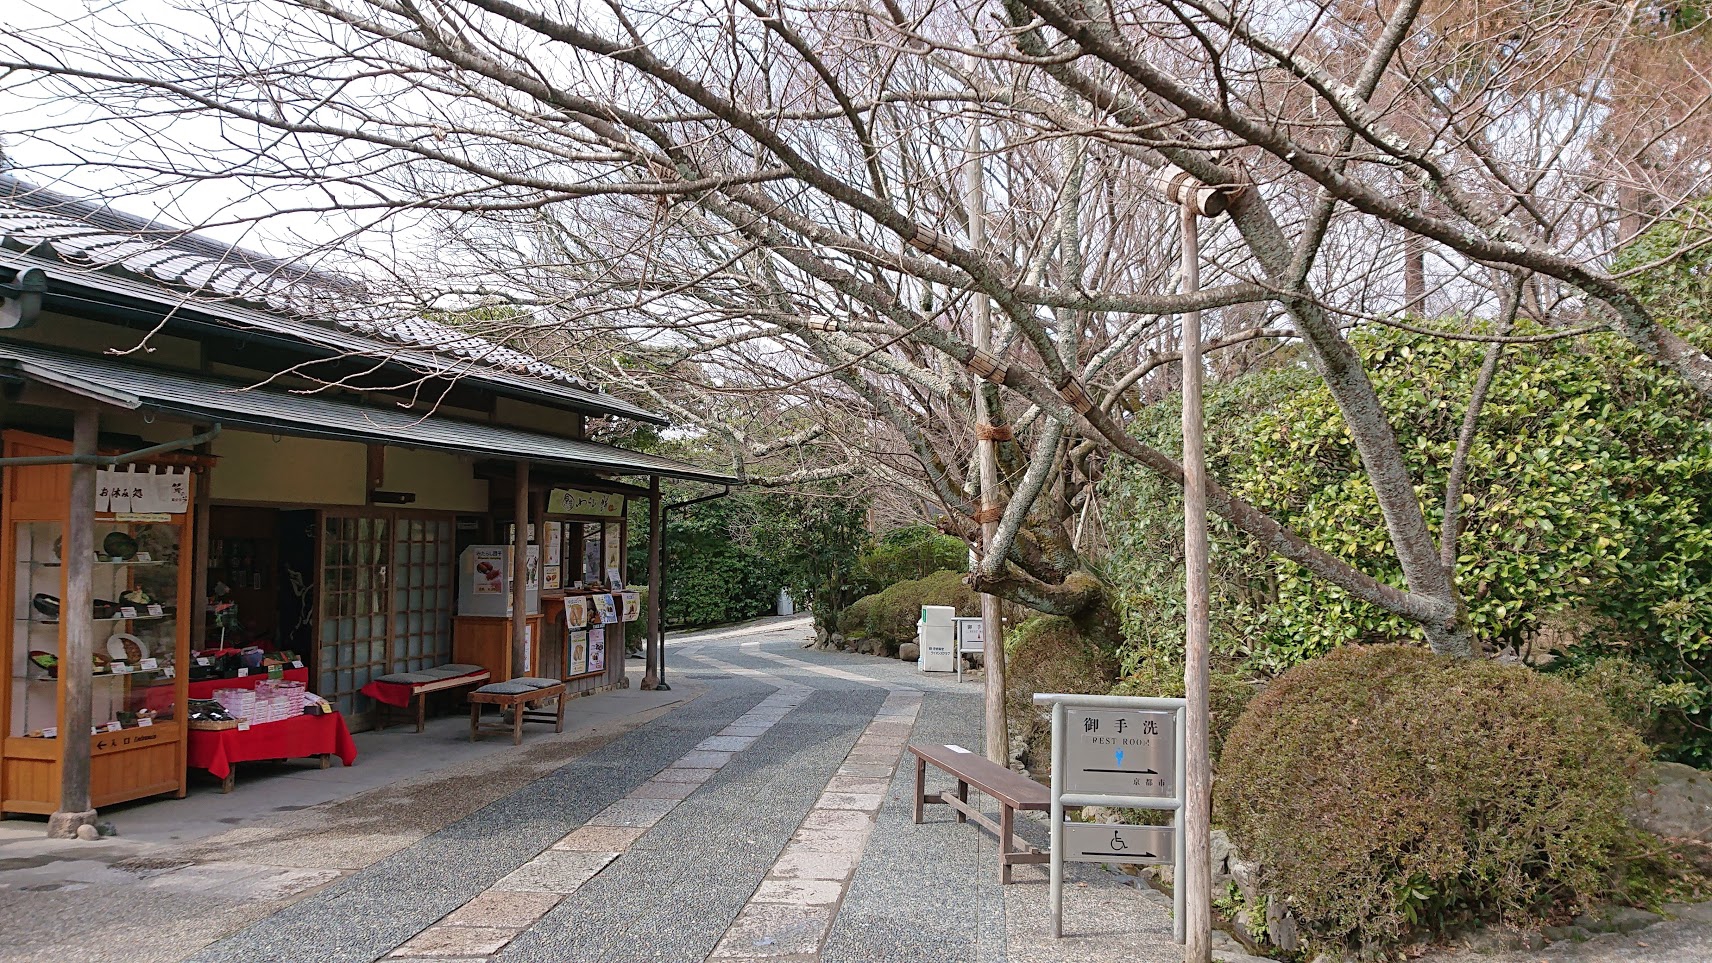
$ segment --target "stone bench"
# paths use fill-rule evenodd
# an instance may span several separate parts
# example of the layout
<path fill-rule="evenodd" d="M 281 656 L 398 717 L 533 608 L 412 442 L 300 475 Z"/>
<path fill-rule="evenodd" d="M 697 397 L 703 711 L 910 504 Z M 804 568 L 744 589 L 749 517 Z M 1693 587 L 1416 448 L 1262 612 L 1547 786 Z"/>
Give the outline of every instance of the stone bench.
<path fill-rule="evenodd" d="M 1050 811 L 1051 803 L 1049 788 L 978 754 L 958 746 L 912 744 L 908 748 L 915 758 L 914 823 L 922 824 L 924 803 L 947 804 L 957 811 L 957 823 L 972 820 L 997 836 L 999 844 L 999 873 L 1001 885 L 1012 882 L 1012 865 L 1043 863 L 1049 861 L 1049 854 L 1027 843 L 1014 833 L 1015 813 L 1019 811 Z M 930 795 L 925 793 L 926 766 L 931 763 L 957 780 L 957 792 L 945 791 Z M 971 787 L 990 797 L 1001 807 L 997 824 L 968 801 Z"/>
<path fill-rule="evenodd" d="M 522 677 L 507 681 L 483 685 L 468 696 L 471 709 L 471 742 L 476 741 L 481 732 L 511 732 L 514 745 L 521 744 L 523 722 L 555 722 L 555 732 L 563 733 L 566 687 L 562 680 Z M 498 705 L 503 721 L 506 711 L 510 712 L 510 722 L 486 723 L 481 721 L 482 705 Z M 551 710 L 538 707 L 549 699 L 557 703 Z"/>

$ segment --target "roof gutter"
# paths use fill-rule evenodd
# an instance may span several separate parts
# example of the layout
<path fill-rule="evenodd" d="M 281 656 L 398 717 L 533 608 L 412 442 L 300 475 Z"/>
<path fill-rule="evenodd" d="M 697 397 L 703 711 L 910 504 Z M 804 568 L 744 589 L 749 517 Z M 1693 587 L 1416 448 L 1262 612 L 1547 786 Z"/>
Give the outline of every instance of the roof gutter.
<path fill-rule="evenodd" d="M 16 456 L 0 458 L 0 467 L 20 467 L 62 465 L 89 465 L 108 468 L 131 463 L 167 453 L 206 444 L 222 433 L 222 425 L 216 424 L 207 430 L 194 435 L 158 444 L 118 455 L 80 455 Z"/>

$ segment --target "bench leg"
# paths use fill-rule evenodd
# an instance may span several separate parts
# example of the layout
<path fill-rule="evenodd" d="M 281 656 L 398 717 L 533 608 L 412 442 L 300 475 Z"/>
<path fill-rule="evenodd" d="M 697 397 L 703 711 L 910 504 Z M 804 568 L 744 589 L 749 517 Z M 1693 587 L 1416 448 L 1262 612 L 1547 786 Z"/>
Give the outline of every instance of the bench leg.
<path fill-rule="evenodd" d="M 969 790 L 968 784 L 964 781 L 960 779 L 958 782 L 958 787 L 957 792 L 959 801 L 966 806 L 968 802 Z M 967 822 L 967 817 L 965 811 L 959 807 L 956 813 L 956 822 L 960 824 Z"/>
<path fill-rule="evenodd" d="M 230 794 L 235 788 L 235 766 L 229 769 L 227 775 L 222 779 L 221 792 L 224 794 Z"/>
<path fill-rule="evenodd" d="M 562 693 L 558 698 L 558 702 L 556 722 L 556 733 L 563 733 L 564 717 L 568 696 Z"/>
<path fill-rule="evenodd" d="M 477 740 L 479 729 L 479 720 L 481 709 L 481 703 L 472 701 L 470 704 L 470 740 L 473 744 Z"/>
<path fill-rule="evenodd" d="M 1012 868 L 1009 858 L 1011 851 L 1011 842 L 1014 826 L 1014 813 L 1010 806 L 1001 805 L 999 841 L 1000 879 L 1001 885 L 1012 883 Z"/>
<path fill-rule="evenodd" d="M 425 728 L 425 710 L 427 697 L 425 693 L 417 694 L 416 719 L 416 733 L 421 734 Z"/>
<path fill-rule="evenodd" d="M 332 755 L 329 753 L 323 753 L 319 755 L 319 761 L 320 769 L 326 770 L 331 768 Z"/>
<path fill-rule="evenodd" d="M 913 816 L 915 825 L 923 823 L 924 785 L 925 781 L 926 759 L 917 755 L 915 759 L 915 783 Z"/>
<path fill-rule="evenodd" d="M 525 707 L 521 700 L 513 705 L 513 738 L 514 746 L 521 745 L 522 729 L 525 713 Z"/>

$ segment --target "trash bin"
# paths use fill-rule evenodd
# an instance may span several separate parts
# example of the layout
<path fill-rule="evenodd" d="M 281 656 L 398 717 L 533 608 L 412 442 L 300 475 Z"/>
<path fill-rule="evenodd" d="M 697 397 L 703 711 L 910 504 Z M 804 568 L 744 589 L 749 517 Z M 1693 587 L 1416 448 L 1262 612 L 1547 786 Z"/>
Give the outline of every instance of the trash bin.
<path fill-rule="evenodd" d="M 921 618 L 918 622 L 917 640 L 919 648 L 918 668 L 924 672 L 955 672 L 957 668 L 955 625 L 955 608 L 948 606 L 923 606 Z"/>

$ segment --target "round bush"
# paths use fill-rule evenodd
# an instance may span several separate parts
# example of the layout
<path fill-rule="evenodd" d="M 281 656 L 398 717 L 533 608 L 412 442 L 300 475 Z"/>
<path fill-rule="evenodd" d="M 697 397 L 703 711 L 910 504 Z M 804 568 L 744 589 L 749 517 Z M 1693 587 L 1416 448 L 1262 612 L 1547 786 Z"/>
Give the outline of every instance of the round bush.
<path fill-rule="evenodd" d="M 926 577 L 897 583 L 876 594 L 865 596 L 845 608 L 839 619 L 838 630 L 850 639 L 864 638 L 877 640 L 883 644 L 887 655 L 894 655 L 898 645 L 914 640 L 923 605 L 945 605 L 954 607 L 958 616 L 979 615 L 979 598 L 965 583 L 961 572 L 940 570 Z"/>
<path fill-rule="evenodd" d="M 1306 929 L 1326 941 L 1372 950 L 1418 933 L 1535 912 L 1554 902 L 1581 906 L 1611 891 L 1619 850 L 1630 832 L 1623 810 L 1647 755 L 1639 739 L 1597 700 L 1563 682 L 1519 666 L 1442 659 L 1416 647 L 1378 646 L 1340 649 L 1282 675 L 1251 703 L 1224 745 L 1214 811 L 1248 859 L 1259 861 L 1259 887 L 1270 899 L 1281 899 Z"/>

